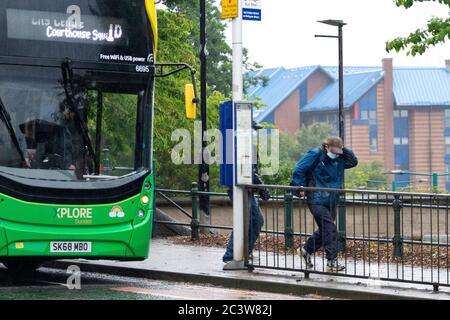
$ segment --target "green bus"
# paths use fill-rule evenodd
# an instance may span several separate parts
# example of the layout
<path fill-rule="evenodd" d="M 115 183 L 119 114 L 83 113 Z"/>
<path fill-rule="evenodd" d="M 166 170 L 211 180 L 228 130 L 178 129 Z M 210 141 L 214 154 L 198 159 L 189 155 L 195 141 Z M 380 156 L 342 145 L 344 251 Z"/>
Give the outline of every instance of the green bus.
<path fill-rule="evenodd" d="M 10 269 L 35 268 L 46 260 L 68 258 L 131 260 L 144 260 L 148 255 L 152 230 L 154 181 L 152 166 L 152 149 L 154 86 L 156 76 L 155 53 L 157 42 L 156 8 L 153 0 L 3 0 L 0 5 L 0 261 Z"/>

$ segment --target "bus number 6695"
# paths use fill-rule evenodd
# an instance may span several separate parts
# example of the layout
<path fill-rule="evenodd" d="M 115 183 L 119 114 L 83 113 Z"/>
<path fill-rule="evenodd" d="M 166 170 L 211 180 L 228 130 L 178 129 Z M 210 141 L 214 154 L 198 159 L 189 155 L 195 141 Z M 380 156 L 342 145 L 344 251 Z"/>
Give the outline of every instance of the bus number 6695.
<path fill-rule="evenodd" d="M 136 68 L 136 72 L 145 73 L 149 73 L 150 71 L 150 70 L 149 66 L 143 65 L 137 65 Z"/>

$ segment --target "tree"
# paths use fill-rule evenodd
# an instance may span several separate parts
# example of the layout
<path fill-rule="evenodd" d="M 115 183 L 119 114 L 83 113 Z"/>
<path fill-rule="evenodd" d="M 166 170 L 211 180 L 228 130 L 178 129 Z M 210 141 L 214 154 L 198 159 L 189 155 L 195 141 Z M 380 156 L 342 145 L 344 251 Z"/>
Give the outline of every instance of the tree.
<path fill-rule="evenodd" d="M 232 73 L 231 54 L 232 50 L 226 42 L 226 38 L 225 33 L 226 25 L 221 18 L 221 12 L 212 0 L 206 0 L 207 21 L 206 25 L 207 43 L 206 47 L 207 61 L 207 80 L 208 86 L 211 91 L 219 91 L 228 96 L 231 92 Z M 197 57 L 199 55 L 200 47 L 200 28 L 199 24 L 200 18 L 200 0 L 164 0 L 163 2 L 167 7 L 170 12 L 183 14 L 192 24 L 192 31 L 189 37 L 189 42 L 196 52 Z"/>
<path fill-rule="evenodd" d="M 171 140 L 173 131 L 177 129 L 188 129 L 193 140 L 194 125 L 192 121 L 187 120 L 185 115 L 183 90 L 185 84 L 191 82 L 190 73 L 184 72 L 165 78 L 158 78 L 156 82 L 155 97 L 154 136 L 154 155 L 156 170 L 157 186 L 178 189 L 189 189 L 192 182 L 198 180 L 198 165 L 194 164 L 175 165 L 171 160 L 172 148 L 178 143 Z M 198 54 L 192 45 L 191 37 L 196 24 L 183 14 L 161 10 L 158 13 L 159 37 L 159 45 L 157 56 L 158 62 L 186 62 L 198 70 Z M 219 103 L 227 99 L 221 92 L 211 90 L 207 101 L 208 107 L 208 122 L 211 128 L 219 128 Z M 219 166 L 210 166 L 211 190 L 218 190 Z"/>
<path fill-rule="evenodd" d="M 440 43 L 444 43 L 445 41 L 450 39 L 450 0 L 394 0 L 397 6 L 406 8 L 407 9 L 411 7 L 417 2 L 434 1 L 446 6 L 449 11 L 449 17 L 445 19 L 443 18 L 434 17 L 429 20 L 426 29 L 418 29 L 414 32 L 410 33 L 408 37 L 399 37 L 386 43 L 386 48 L 387 52 L 394 50 L 398 52 L 402 50 L 408 50 L 406 54 L 414 56 L 417 54 L 423 54 L 430 46 L 434 46 Z"/>
<path fill-rule="evenodd" d="M 345 185 L 347 189 L 355 189 L 364 188 L 381 190 L 385 190 L 389 188 L 388 180 L 388 176 L 383 173 L 384 170 L 382 161 L 375 161 L 371 162 L 360 162 L 357 167 L 350 170 L 346 170 L 345 175 Z"/>

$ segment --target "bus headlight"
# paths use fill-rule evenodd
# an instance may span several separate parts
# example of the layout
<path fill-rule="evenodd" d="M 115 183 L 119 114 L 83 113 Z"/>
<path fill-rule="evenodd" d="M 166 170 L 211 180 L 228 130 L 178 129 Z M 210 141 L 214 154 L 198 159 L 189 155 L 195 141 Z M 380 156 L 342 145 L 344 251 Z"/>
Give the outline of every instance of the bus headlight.
<path fill-rule="evenodd" d="M 138 211 L 138 216 L 139 218 L 143 218 L 145 215 L 145 211 L 141 209 Z"/>
<path fill-rule="evenodd" d="M 150 199 L 147 195 L 143 195 L 145 196 L 142 196 L 140 200 L 143 205 L 148 205 L 150 200 Z"/>

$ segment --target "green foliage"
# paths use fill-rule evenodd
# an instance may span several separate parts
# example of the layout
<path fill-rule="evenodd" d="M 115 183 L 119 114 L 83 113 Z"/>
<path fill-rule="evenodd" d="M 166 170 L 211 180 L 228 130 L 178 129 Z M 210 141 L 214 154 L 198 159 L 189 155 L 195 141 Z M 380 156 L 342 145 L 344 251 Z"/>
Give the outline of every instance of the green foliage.
<path fill-rule="evenodd" d="M 194 137 L 193 133 L 194 123 L 185 119 L 183 101 L 183 92 L 184 84 L 190 82 L 189 73 L 184 73 L 166 78 L 157 80 L 155 96 L 154 149 L 156 172 L 158 186 L 163 187 L 186 189 L 190 188 L 192 182 L 198 180 L 198 165 L 174 165 L 171 160 L 171 150 L 180 141 L 171 141 L 172 132 L 176 129 L 186 128 L 190 131 L 193 145 Z M 199 70 L 200 31 L 199 26 L 199 0 L 162 0 L 167 9 L 158 11 L 159 41 L 159 47 L 156 59 L 160 62 L 186 62 Z M 226 42 L 225 33 L 226 24 L 221 18 L 221 14 L 214 1 L 206 0 L 207 26 L 207 72 L 208 98 L 207 102 L 208 122 L 208 128 L 219 128 L 219 104 L 230 96 L 232 78 L 231 49 Z M 219 190 L 219 165 L 210 165 L 210 182 L 211 190 Z M 245 55 L 245 64 L 247 68 L 262 68 L 258 65 L 250 63 Z"/>
<path fill-rule="evenodd" d="M 413 6 L 417 2 L 424 2 L 428 1 L 439 2 L 439 3 L 447 6 L 449 11 L 449 16 L 447 19 L 434 17 L 429 20 L 426 29 L 418 29 L 405 37 L 399 37 L 390 41 L 386 42 L 386 51 L 389 52 L 393 50 L 397 52 L 407 50 L 407 55 L 411 55 L 414 56 L 418 54 L 422 55 L 430 47 L 446 41 L 450 39 L 450 0 L 394 0 L 397 6 L 406 8 L 407 9 Z"/>
<path fill-rule="evenodd" d="M 352 169 L 346 170 L 345 185 L 347 189 L 357 189 L 361 188 L 366 189 L 376 189 L 387 190 L 390 186 L 388 182 L 388 177 L 386 174 L 382 174 L 384 170 L 382 161 L 374 161 L 369 163 L 367 162 L 359 162 L 358 166 Z"/>
<path fill-rule="evenodd" d="M 324 139 L 328 136 L 336 136 L 337 134 L 336 128 L 333 127 L 328 124 L 324 123 L 315 123 L 311 125 L 306 127 L 305 127 L 298 131 L 295 135 L 294 145 L 286 145 L 286 151 L 290 159 L 299 159 L 307 152 L 312 148 L 316 147 L 321 146 Z"/>
<path fill-rule="evenodd" d="M 176 142 L 171 141 L 172 132 L 176 129 L 185 128 L 189 130 L 192 137 L 193 127 L 192 122 L 186 119 L 184 107 L 184 85 L 191 82 L 190 75 L 188 72 L 183 72 L 164 78 L 158 78 L 156 82 L 155 95 L 154 134 L 154 158 L 157 183 L 158 187 L 189 188 L 192 182 L 197 180 L 195 169 L 193 165 L 175 166 L 171 160 L 171 151 Z M 188 63 L 196 68 L 198 67 L 196 55 L 190 43 L 190 38 L 193 26 L 192 22 L 187 19 L 183 15 L 166 11 L 159 10 L 158 15 L 159 37 L 159 46 L 157 54 L 157 60 L 161 62 L 171 61 Z"/>
<path fill-rule="evenodd" d="M 313 148 L 321 146 L 323 140 L 330 135 L 336 135 L 336 130 L 327 124 L 321 123 L 315 123 L 307 127 L 301 129 L 293 136 L 284 132 L 280 132 L 279 155 L 280 164 L 279 165 L 279 170 L 277 174 L 273 176 L 264 176 L 264 182 L 268 184 L 281 185 L 287 185 L 291 182 L 292 174 L 295 165 L 303 156 L 308 151 Z"/>
<path fill-rule="evenodd" d="M 226 38 L 225 34 L 226 26 L 225 22 L 221 18 L 221 12 L 212 0 L 206 0 L 206 10 L 207 14 L 206 19 L 207 49 L 206 47 L 207 63 L 207 83 L 211 91 L 219 91 L 228 96 L 231 94 L 232 71 L 231 56 L 232 50 L 226 42 Z M 189 0 L 162 0 L 170 12 L 180 14 L 192 24 L 191 31 L 187 42 L 196 50 L 195 54 L 198 56 L 200 52 L 200 12 L 199 1 Z"/>
<path fill-rule="evenodd" d="M 154 155 L 156 171 L 157 186 L 178 189 L 187 189 L 191 188 L 191 183 L 198 180 L 198 164 L 186 164 L 176 165 L 172 163 L 171 155 L 173 147 L 180 142 L 171 140 L 172 132 L 177 129 L 186 129 L 190 131 L 192 147 L 194 142 L 194 122 L 186 119 L 185 115 L 183 90 L 186 83 L 191 83 L 190 75 L 187 71 L 165 78 L 157 79 L 155 95 L 154 138 Z M 199 69 L 197 55 L 192 45 L 192 34 L 195 28 L 195 23 L 189 20 L 184 14 L 167 11 L 158 11 L 158 18 L 160 39 L 157 60 L 163 62 L 168 61 L 185 62 Z M 222 93 L 210 90 L 207 102 L 208 128 L 219 128 L 219 104 L 226 99 Z M 219 183 L 219 165 L 210 165 L 210 184 L 212 190 L 217 190 Z"/>
<path fill-rule="evenodd" d="M 137 96 L 132 95 L 112 94 L 104 94 L 103 100 L 104 106 L 102 125 L 102 148 L 109 148 L 110 167 L 120 166 L 127 167 L 134 167 L 135 135 L 137 107 Z"/>
<path fill-rule="evenodd" d="M 276 175 L 270 176 L 266 176 L 262 177 L 263 180 L 265 184 L 270 185 L 285 185 L 283 186 L 289 185 L 292 178 L 292 175 L 296 162 L 291 160 L 292 159 L 280 159 L 280 163 L 278 172 Z"/>
<path fill-rule="evenodd" d="M 103 93 L 103 108 L 102 123 L 101 156 L 100 161 L 104 166 L 113 167 L 121 167 L 134 168 L 136 121 L 138 99 L 136 95 L 127 94 Z M 88 112 L 87 123 L 94 149 L 95 145 L 97 114 L 97 107 L 98 93 L 91 91 L 88 96 L 90 106 Z M 118 174 L 124 174 L 124 172 L 118 172 Z M 105 149 L 109 150 L 107 153 Z"/>

